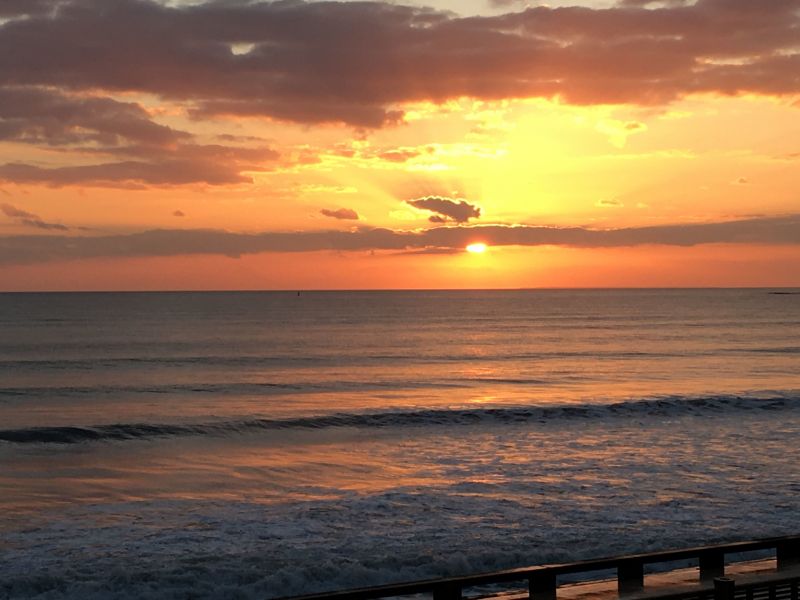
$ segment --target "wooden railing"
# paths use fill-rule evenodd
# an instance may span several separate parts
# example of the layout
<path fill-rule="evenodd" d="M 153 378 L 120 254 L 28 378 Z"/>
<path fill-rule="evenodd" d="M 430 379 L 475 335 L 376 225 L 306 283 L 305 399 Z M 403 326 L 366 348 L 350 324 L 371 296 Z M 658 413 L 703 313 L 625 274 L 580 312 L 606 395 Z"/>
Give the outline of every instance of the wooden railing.
<path fill-rule="evenodd" d="M 558 577 L 568 575 L 584 575 L 594 572 L 616 570 L 617 585 L 620 596 L 642 592 L 644 588 L 644 571 L 646 565 L 694 559 L 698 561 L 700 582 L 715 582 L 715 588 L 678 594 L 658 596 L 660 600 L 686 600 L 690 598 L 704 600 L 703 592 L 714 598 L 716 586 L 724 590 L 728 580 L 724 577 L 726 556 L 739 553 L 774 549 L 779 573 L 800 565 L 800 536 L 786 536 L 720 545 L 707 546 L 581 561 L 563 564 L 526 567 L 465 576 L 420 581 L 293 597 L 290 600 L 365 600 L 422 594 L 432 594 L 434 600 L 461 600 L 464 588 L 526 581 L 530 600 L 557 600 Z M 736 595 L 736 600 L 754 600 L 755 588 L 746 586 L 741 588 L 745 596 Z M 774 590 L 762 598 L 756 593 L 755 600 L 785 600 L 775 596 Z M 790 600 L 797 600 L 797 580 L 793 579 L 794 594 Z M 716 600 L 735 600 L 726 596 Z"/>

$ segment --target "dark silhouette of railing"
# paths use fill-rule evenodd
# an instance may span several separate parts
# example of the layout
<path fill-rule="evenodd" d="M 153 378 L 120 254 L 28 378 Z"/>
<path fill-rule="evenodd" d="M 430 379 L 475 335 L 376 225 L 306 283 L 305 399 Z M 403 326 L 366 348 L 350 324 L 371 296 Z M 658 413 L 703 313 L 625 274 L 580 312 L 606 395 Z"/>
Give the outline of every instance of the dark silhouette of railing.
<path fill-rule="evenodd" d="M 784 577 L 774 576 L 753 578 L 749 581 L 742 583 L 727 577 L 714 578 L 712 587 L 705 587 L 701 589 L 689 590 L 676 593 L 670 593 L 647 596 L 648 600 L 799 600 L 798 591 L 800 587 L 800 572 L 796 572 L 792 575 Z"/>
<path fill-rule="evenodd" d="M 699 582 L 713 585 L 673 594 L 658 594 L 658 600 L 800 600 L 797 593 L 800 574 L 780 578 L 780 573 L 800 565 L 800 535 L 755 540 L 721 545 L 705 546 L 581 561 L 563 564 L 526 567 L 465 576 L 429 580 L 294 597 L 290 600 L 365 600 L 422 594 L 432 594 L 434 600 L 461 600 L 463 589 L 496 584 L 527 582 L 530 600 L 557 600 L 558 576 L 585 574 L 600 571 L 616 570 L 617 585 L 620 596 L 636 594 L 644 591 L 644 571 L 646 565 L 694 559 L 699 562 Z M 729 555 L 760 550 L 775 550 L 778 575 L 768 581 L 750 582 L 736 586 L 733 580 L 725 577 L 725 558 Z"/>

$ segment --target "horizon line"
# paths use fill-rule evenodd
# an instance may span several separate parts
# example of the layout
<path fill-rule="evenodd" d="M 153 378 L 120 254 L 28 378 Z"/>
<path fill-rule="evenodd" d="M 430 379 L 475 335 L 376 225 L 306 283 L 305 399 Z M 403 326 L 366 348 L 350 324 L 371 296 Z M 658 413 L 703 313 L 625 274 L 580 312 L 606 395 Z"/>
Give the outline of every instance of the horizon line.
<path fill-rule="evenodd" d="M 96 293 L 100 294 L 123 293 L 232 293 L 319 293 L 342 292 L 462 292 L 525 291 L 607 291 L 620 290 L 643 291 L 670 290 L 678 291 L 685 290 L 800 290 L 800 286 L 787 286 L 783 285 L 769 286 L 617 286 L 531 287 L 466 288 L 280 288 L 244 289 L 119 289 L 33 290 L 0 290 L 0 294 L 65 294 Z"/>

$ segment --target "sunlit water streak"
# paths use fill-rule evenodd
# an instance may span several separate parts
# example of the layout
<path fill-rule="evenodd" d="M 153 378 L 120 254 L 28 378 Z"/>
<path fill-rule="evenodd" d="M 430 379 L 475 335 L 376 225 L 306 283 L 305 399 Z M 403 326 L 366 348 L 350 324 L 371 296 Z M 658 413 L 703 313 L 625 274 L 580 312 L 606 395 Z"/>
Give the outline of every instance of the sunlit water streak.
<path fill-rule="evenodd" d="M 796 532 L 800 508 L 800 471 L 796 449 L 800 425 L 800 296 L 769 294 L 767 290 L 572 291 L 96 294 L 0 294 L 0 597 L 268 597 L 628 552 Z"/>

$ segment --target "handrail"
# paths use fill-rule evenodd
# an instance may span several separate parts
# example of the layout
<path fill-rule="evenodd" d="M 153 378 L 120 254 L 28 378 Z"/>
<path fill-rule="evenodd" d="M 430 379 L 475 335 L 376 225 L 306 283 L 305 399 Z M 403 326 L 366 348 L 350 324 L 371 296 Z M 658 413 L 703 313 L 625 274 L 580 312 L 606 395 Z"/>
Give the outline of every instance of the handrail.
<path fill-rule="evenodd" d="M 722 600 L 744 594 L 746 597 L 748 592 L 756 592 L 784 586 L 793 586 L 797 587 L 800 583 L 800 573 L 795 572 L 791 575 L 781 577 L 777 576 L 752 578 L 744 577 L 745 581 L 723 578 L 715 578 L 713 584 L 699 589 L 686 590 L 670 593 L 659 593 L 648 598 L 648 600 L 694 600 L 706 598 L 716 600 Z M 719 585 L 725 582 L 729 585 Z"/>
<path fill-rule="evenodd" d="M 776 550 L 778 571 L 800 564 L 800 535 L 794 535 L 731 543 L 586 560 L 560 564 L 531 566 L 463 576 L 434 579 L 283 598 L 279 600 L 368 600 L 425 593 L 432 593 L 435 600 L 460 600 L 463 589 L 483 585 L 527 580 L 531 600 L 556 600 L 557 576 L 613 569 L 617 570 L 618 589 L 621 595 L 639 592 L 644 588 L 644 565 L 686 559 L 699 559 L 700 581 L 709 581 L 724 574 L 725 555 L 758 550 Z"/>

